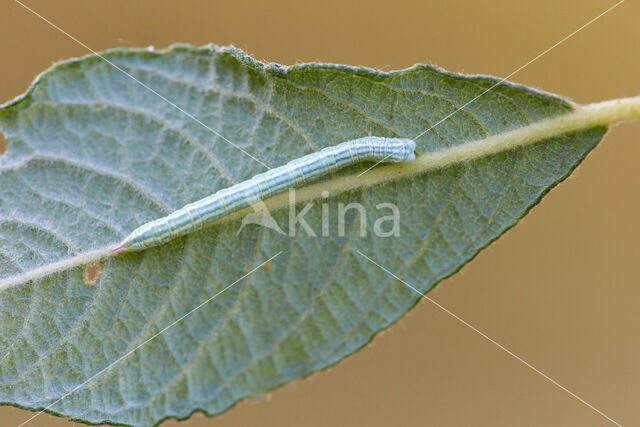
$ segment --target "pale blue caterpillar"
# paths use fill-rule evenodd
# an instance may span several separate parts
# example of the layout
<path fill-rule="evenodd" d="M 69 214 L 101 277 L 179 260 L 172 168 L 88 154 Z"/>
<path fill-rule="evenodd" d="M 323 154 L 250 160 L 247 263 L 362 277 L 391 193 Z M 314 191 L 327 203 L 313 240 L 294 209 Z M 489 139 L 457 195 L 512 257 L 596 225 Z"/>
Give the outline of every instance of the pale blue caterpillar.
<path fill-rule="evenodd" d="M 225 216 L 293 187 L 310 181 L 352 164 L 364 161 L 388 162 L 393 163 L 414 161 L 415 141 L 402 138 L 364 137 L 339 144 L 294 160 L 284 165 L 255 176 L 250 179 L 219 191 L 205 198 L 189 204 L 165 217 L 144 224 L 133 231 L 113 252 L 140 250 L 159 245 L 203 227 Z"/>

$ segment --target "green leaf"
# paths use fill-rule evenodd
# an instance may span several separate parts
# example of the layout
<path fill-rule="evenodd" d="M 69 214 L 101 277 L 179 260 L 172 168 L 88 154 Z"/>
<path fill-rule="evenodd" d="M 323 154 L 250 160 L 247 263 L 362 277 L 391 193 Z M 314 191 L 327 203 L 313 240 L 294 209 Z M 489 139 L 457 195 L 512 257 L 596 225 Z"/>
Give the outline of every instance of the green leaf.
<path fill-rule="evenodd" d="M 78 266 L 0 291 L 0 401 L 91 422 L 152 425 L 168 417 L 184 418 L 197 410 L 216 415 L 243 398 L 252 397 L 329 366 L 358 350 L 415 305 L 420 296 L 359 254 L 358 250 L 424 293 L 456 271 L 525 215 L 551 188 L 567 176 L 601 139 L 607 127 L 586 125 L 580 129 L 462 162 L 446 162 L 435 169 L 384 165 L 358 178 L 357 174 L 372 164 L 361 164 L 329 177 L 303 195 L 314 203 L 304 217 L 316 236 L 298 226 L 294 237 L 252 224 L 240 230 L 240 216 L 150 250 L 105 259 L 96 285 L 85 285 L 85 266 Z M 96 55 L 59 64 L 42 75 L 28 93 L 0 109 L 0 125 L 9 149 L 0 158 L 0 280 L 117 243 L 135 227 L 265 170 L 263 166 Z M 166 51 L 112 50 L 103 56 L 272 168 L 330 145 L 367 135 L 413 137 L 451 115 L 417 140 L 419 153 L 439 151 L 570 113 L 575 108 L 564 99 L 488 77 L 456 75 L 425 65 L 390 73 L 336 65 L 304 64 L 288 68 L 261 64 L 232 48 L 177 46 Z M 373 224 L 390 211 L 375 207 L 382 203 L 393 203 L 400 209 L 399 237 L 377 237 Z M 338 231 L 339 205 L 358 202 L 366 209 L 366 236 L 360 235 L 362 219 L 355 209 L 348 210 L 343 235 Z M 152 340 L 145 341 L 282 250 L 281 254 Z M 290 217 L 285 195 L 270 204 L 274 220 L 287 232 Z M 329 236 L 322 236 L 323 205 L 328 207 Z M 321 198 L 322 185 L 332 190 L 330 198 Z M 465 106 L 470 101 L 497 83 L 496 87 Z"/>

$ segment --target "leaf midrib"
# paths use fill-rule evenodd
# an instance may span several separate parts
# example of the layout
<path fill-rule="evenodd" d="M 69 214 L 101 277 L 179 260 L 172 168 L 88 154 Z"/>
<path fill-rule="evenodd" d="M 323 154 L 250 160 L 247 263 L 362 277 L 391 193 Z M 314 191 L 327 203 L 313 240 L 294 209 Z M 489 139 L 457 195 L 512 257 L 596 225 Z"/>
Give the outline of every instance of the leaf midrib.
<path fill-rule="evenodd" d="M 509 150 L 568 132 L 586 129 L 600 125 L 607 125 L 615 122 L 640 118 L 640 96 L 586 105 L 566 114 L 543 120 L 502 133 L 493 135 L 483 139 L 462 144 L 438 151 L 421 154 L 413 162 L 381 165 L 363 175 L 354 173 L 331 178 L 296 190 L 296 203 L 318 199 L 324 190 L 333 195 L 358 188 L 366 188 L 376 185 L 464 162 Z M 281 193 L 263 201 L 270 211 L 275 211 L 288 206 L 288 194 Z M 210 225 L 217 225 L 238 219 L 251 212 L 252 207 L 241 210 L 220 219 Z M 17 276 L 11 276 L 0 281 L 0 291 L 5 288 L 21 284 L 26 281 L 15 282 Z M 83 259 L 83 264 L 68 265 L 68 269 L 82 265 L 92 260 Z M 103 251 L 99 258 L 91 259 L 96 260 L 109 256 Z"/>

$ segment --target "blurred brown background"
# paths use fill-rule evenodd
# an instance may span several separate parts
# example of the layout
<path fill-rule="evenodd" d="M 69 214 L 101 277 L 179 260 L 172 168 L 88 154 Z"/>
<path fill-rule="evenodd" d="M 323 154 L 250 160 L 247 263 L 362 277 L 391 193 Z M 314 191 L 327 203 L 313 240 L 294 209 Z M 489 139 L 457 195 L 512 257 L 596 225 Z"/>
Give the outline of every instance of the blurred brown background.
<path fill-rule="evenodd" d="M 623 425 L 640 425 L 640 299 L 639 242 L 640 176 L 640 122 L 615 127 L 570 179 L 550 193 L 517 227 L 491 246 L 458 274 L 440 285 L 431 297 Z M 432 63 L 452 71 L 505 76 L 614 4 L 616 0 L 466 1 L 282 1 L 66 1 L 24 0 L 25 3 L 95 50 L 153 45 L 159 49 L 175 42 L 233 44 L 260 59 L 288 64 L 318 61 L 363 65 L 389 70 L 407 67 L 417 62 Z M 221 417 L 207 418 L 199 413 L 186 422 L 167 421 L 162 426 L 318 426 L 335 425 L 372 426 L 401 425 L 476 426 L 609 425 L 607 420 L 424 299 L 412 312 L 366 348 L 329 370 L 290 384 L 259 400 L 242 402 Z M 510 79 L 565 96 L 581 104 L 640 93 L 639 3 L 627 1 Z M 89 52 L 11 0 L 0 0 L 0 104 L 23 92 L 35 76 L 57 60 L 84 55 Z M 16 408 L 0 406 L 0 425 L 18 425 L 33 414 Z M 69 426 L 74 423 L 42 414 L 28 426 Z"/>

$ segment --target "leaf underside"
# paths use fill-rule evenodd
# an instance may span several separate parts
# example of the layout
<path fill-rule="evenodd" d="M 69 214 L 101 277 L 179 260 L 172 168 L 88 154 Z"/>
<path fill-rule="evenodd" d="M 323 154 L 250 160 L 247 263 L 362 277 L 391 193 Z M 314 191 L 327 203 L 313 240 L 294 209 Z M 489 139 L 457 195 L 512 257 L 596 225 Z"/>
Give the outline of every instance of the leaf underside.
<path fill-rule="evenodd" d="M 168 417 L 185 418 L 199 409 L 210 415 L 221 413 L 243 398 L 252 397 L 334 364 L 367 344 L 375 334 L 401 318 L 420 298 L 416 293 L 358 255 L 358 249 L 423 293 L 457 270 L 518 221 L 542 196 L 572 171 L 605 134 L 605 126 L 558 136 L 518 149 L 315 201 L 305 218 L 317 236 L 313 238 L 299 228 L 294 238 L 251 224 L 238 233 L 239 220 L 206 229 L 160 247 L 103 261 L 101 275 L 94 286 L 84 284 L 84 266 L 0 292 L 0 402 L 33 409 L 46 407 L 277 252 L 282 254 L 152 341 L 47 410 L 84 422 L 153 425 Z M 139 225 L 265 170 L 262 166 L 96 56 L 58 64 L 41 76 L 25 95 L 0 109 L 0 128 L 7 139 L 8 151 L 0 157 L 0 279 L 117 242 Z M 166 51 L 112 50 L 105 57 L 271 167 L 341 142 L 367 135 L 414 137 L 496 83 L 495 77 L 456 75 L 425 65 L 391 73 L 334 65 L 264 66 L 234 48 L 176 46 Z M 573 106 L 561 98 L 504 82 L 416 140 L 419 152 L 435 151 L 516 128 L 571 111 Z M 388 212 L 375 208 L 379 203 L 395 203 L 401 211 L 400 237 L 375 237 L 373 223 Z M 360 236 L 360 217 L 354 209 L 347 213 L 344 236 L 337 233 L 338 204 L 361 203 L 366 209 L 367 235 Z M 322 203 L 329 206 L 330 237 L 321 237 Z M 288 229 L 289 212 L 285 209 L 272 214 L 283 229 Z M 350 173 L 371 165 L 364 164 L 352 167 Z"/>

